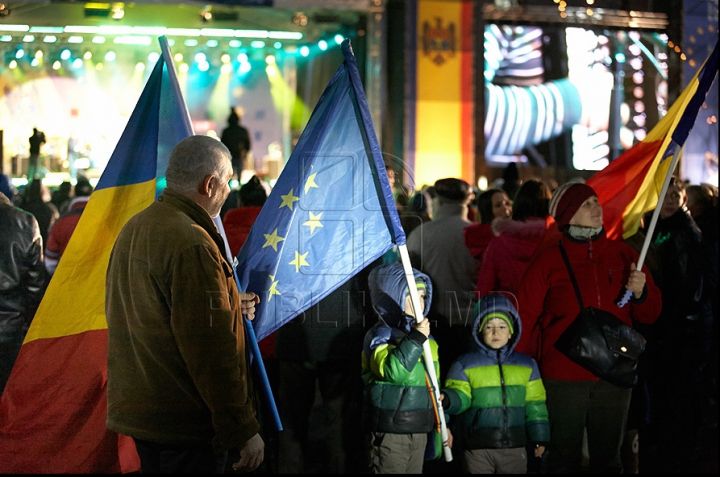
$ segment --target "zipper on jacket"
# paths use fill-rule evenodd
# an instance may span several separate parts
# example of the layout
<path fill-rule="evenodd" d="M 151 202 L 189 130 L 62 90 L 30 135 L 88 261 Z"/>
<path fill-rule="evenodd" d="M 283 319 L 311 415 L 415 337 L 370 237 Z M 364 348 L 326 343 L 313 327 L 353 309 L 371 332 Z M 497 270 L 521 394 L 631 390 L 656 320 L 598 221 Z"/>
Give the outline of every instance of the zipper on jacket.
<path fill-rule="evenodd" d="M 598 275 L 597 264 L 594 260 L 593 247 L 593 241 L 592 237 L 588 239 L 588 248 L 587 252 L 586 259 L 590 261 L 593 267 L 593 277 L 595 282 L 596 288 L 597 306 L 600 307 L 601 305 L 601 296 L 599 283 L 598 279 Z"/>
<path fill-rule="evenodd" d="M 500 377 L 501 391 L 502 395 L 503 417 L 503 438 L 507 441 L 508 429 L 508 420 L 507 399 L 503 368 L 501 360 L 501 349 L 497 349 L 497 358 L 498 366 Z M 505 442 L 502 444 L 506 445 L 509 443 Z"/>

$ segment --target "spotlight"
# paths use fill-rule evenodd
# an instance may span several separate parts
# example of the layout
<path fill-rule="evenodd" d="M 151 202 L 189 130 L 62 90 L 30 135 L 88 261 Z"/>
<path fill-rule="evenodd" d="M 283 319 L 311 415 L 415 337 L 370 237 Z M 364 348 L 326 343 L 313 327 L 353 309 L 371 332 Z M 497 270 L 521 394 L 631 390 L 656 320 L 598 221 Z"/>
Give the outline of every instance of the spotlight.
<path fill-rule="evenodd" d="M 123 18 L 125 13 L 124 10 L 124 3 L 119 2 L 117 3 L 113 3 L 111 7 L 110 14 L 111 18 L 113 19 L 118 20 Z"/>
<path fill-rule="evenodd" d="M 0 3 L 0 16 L 6 16 L 10 14 L 10 10 L 7 4 L 3 3 Z"/>
<path fill-rule="evenodd" d="M 292 18 L 292 22 L 297 25 L 300 26 L 306 26 L 308 22 L 308 18 L 304 13 L 300 12 L 296 12 L 293 16 Z"/>
<path fill-rule="evenodd" d="M 208 22 L 212 20 L 213 16 L 209 5 L 202 10 L 200 12 L 200 18 L 202 22 Z"/>

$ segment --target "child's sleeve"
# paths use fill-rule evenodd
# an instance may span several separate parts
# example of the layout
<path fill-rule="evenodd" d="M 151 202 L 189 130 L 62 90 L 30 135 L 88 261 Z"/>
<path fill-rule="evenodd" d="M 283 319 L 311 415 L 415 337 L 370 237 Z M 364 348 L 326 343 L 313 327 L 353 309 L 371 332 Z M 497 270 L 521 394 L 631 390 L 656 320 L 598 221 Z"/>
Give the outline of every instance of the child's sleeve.
<path fill-rule="evenodd" d="M 393 342 L 390 327 L 381 327 L 370 344 L 369 370 L 377 377 L 387 382 L 396 383 L 403 383 L 408 381 L 415 366 L 422 365 L 421 360 L 423 349 L 422 345 L 407 336 L 403 337 L 397 344 Z"/>
<path fill-rule="evenodd" d="M 530 377 L 526 387 L 526 426 L 528 439 L 535 444 L 542 444 L 550 441 L 550 429 L 546 404 L 546 393 L 536 361 L 532 359 L 532 369 Z"/>
<path fill-rule="evenodd" d="M 471 402 L 471 386 L 462 363 L 458 358 L 451 366 L 445 383 L 445 387 L 440 390 L 445 394 L 443 405 L 445 412 L 452 415 L 460 414 L 470 408 Z"/>

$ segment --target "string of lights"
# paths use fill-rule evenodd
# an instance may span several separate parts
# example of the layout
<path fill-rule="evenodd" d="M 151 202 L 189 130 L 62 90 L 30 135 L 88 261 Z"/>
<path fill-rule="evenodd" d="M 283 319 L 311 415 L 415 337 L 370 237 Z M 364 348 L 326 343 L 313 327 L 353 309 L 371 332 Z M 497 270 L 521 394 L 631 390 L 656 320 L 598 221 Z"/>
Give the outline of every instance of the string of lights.
<path fill-rule="evenodd" d="M 229 63 L 229 56 L 235 57 L 243 69 L 247 68 L 249 56 L 263 58 L 269 55 L 288 55 L 307 57 L 314 53 L 320 53 L 340 44 L 349 33 L 336 33 L 331 37 L 311 43 L 303 42 L 303 33 L 294 31 L 242 30 L 211 28 L 178 28 L 123 26 L 35 26 L 19 24 L 0 24 L 0 65 L 12 69 L 18 68 L 24 60 L 30 68 L 51 65 L 54 70 L 60 69 L 64 62 L 70 62 L 70 67 L 81 68 L 84 60 L 100 57 L 106 62 L 116 61 L 118 49 L 128 46 L 138 49 L 146 48 L 149 62 L 157 59 L 156 37 L 167 36 L 169 45 L 175 49 L 180 46 L 197 51 L 190 55 L 204 72 L 214 64 L 220 67 Z M 210 58 L 221 59 L 211 63 Z M 102 68 L 101 63 L 96 63 L 96 67 Z"/>

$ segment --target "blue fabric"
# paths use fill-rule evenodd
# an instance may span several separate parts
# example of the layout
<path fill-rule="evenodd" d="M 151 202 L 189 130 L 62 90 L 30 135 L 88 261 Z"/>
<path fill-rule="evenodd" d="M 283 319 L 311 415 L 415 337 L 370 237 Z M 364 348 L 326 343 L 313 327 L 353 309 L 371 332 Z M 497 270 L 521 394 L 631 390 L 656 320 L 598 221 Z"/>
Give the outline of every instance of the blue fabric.
<path fill-rule="evenodd" d="M 718 43 L 717 40 L 714 49 L 710 55 L 698 76 L 698 87 L 695 93 L 685 109 L 672 135 L 673 141 L 680 146 L 683 146 L 697 118 L 698 113 L 717 74 L 719 65 L 718 60 Z M 674 148 L 668 146 L 668 150 L 672 151 Z"/>
<path fill-rule="evenodd" d="M 14 202 L 14 197 L 15 189 L 11 182 L 10 177 L 5 174 L 0 174 L 0 193 L 3 193 L 9 199 L 11 203 Z"/>
<path fill-rule="evenodd" d="M 239 253 L 237 270 L 240 287 L 261 296 L 252 324 L 259 341 L 322 299 L 390 249 L 394 243 L 404 244 L 405 240 L 360 81 L 354 57 L 347 39 L 343 45 L 345 61 L 335 74 L 320 99 L 307 125 Z"/>
<path fill-rule="evenodd" d="M 156 197 L 165 187 L 164 175 L 170 152 L 179 141 L 193 134 L 188 115 L 174 72 L 174 68 L 165 36 L 159 38 L 163 51 L 151 74 L 121 137 L 112 154 L 95 190 L 145 182 L 158 178 Z"/>

